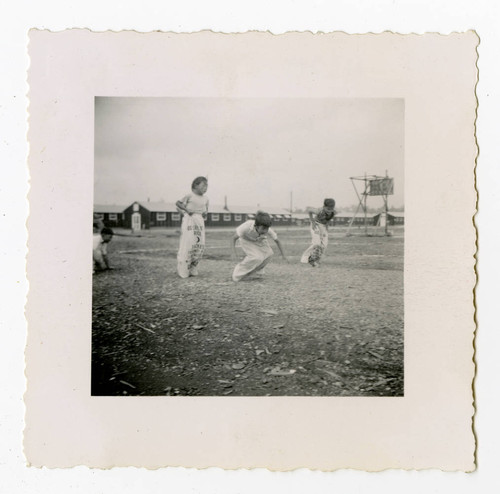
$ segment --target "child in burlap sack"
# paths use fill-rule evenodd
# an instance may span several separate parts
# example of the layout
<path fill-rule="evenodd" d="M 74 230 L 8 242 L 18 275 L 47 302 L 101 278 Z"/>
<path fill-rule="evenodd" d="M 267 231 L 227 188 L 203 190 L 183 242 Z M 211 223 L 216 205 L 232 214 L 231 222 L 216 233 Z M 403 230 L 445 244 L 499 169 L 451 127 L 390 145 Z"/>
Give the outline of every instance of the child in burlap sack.
<path fill-rule="evenodd" d="M 326 250 L 328 243 L 328 222 L 335 216 L 335 200 L 331 198 L 325 198 L 323 207 L 318 209 L 310 208 L 307 209 L 311 224 L 311 244 L 301 257 L 301 263 L 309 264 L 313 267 L 317 267 Z"/>
<path fill-rule="evenodd" d="M 208 212 L 208 198 L 204 195 L 208 187 L 208 180 L 204 177 L 197 177 L 192 183 L 192 193 L 188 194 L 176 203 L 177 208 L 183 215 L 181 227 L 181 234 L 177 259 L 177 272 L 181 278 L 185 278 L 198 275 L 198 266 L 203 254 L 205 247 L 205 222 Z"/>
<path fill-rule="evenodd" d="M 273 251 L 268 242 L 268 236 L 274 240 L 278 248 L 283 259 L 287 261 L 283 248 L 275 231 L 271 227 L 271 218 L 269 214 L 258 210 L 254 220 L 249 220 L 239 226 L 231 239 L 231 247 L 233 260 L 237 258 L 235 246 L 238 241 L 242 249 L 245 254 L 245 258 L 235 266 L 232 276 L 233 281 L 237 282 L 259 272 L 261 273 L 264 268 L 269 262 L 273 255 Z"/>

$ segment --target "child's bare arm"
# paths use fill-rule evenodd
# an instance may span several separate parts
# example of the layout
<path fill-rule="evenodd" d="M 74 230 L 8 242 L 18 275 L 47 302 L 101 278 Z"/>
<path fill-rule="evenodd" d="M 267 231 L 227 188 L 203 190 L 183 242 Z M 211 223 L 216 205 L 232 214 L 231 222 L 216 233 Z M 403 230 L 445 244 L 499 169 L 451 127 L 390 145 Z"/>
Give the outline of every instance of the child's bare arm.
<path fill-rule="evenodd" d="M 235 260 L 237 256 L 236 249 L 235 244 L 236 246 L 236 241 L 238 240 L 239 236 L 236 234 L 234 234 L 232 238 L 231 236 L 231 240 L 230 242 L 232 259 Z"/>
<path fill-rule="evenodd" d="M 103 254 L 103 259 L 105 267 L 105 269 L 111 270 L 112 269 L 113 269 L 110 264 L 109 259 L 107 255 L 108 254 Z"/>
<path fill-rule="evenodd" d="M 176 202 L 176 207 L 180 210 L 184 212 L 189 215 L 193 214 L 185 207 L 185 206 L 182 201 L 180 201 L 180 200 Z"/>
<path fill-rule="evenodd" d="M 317 211 L 315 208 L 307 207 L 306 210 L 307 214 L 308 213 L 311 224 L 314 220 L 314 214 L 318 212 Z"/>
<path fill-rule="evenodd" d="M 279 239 L 277 238 L 275 239 L 276 245 L 277 245 L 281 255 L 283 259 L 287 262 L 289 261 L 285 255 L 283 247 Z"/>
<path fill-rule="evenodd" d="M 103 259 L 99 259 L 95 261 L 97 265 L 100 270 L 106 270 L 107 268 L 107 266 Z"/>

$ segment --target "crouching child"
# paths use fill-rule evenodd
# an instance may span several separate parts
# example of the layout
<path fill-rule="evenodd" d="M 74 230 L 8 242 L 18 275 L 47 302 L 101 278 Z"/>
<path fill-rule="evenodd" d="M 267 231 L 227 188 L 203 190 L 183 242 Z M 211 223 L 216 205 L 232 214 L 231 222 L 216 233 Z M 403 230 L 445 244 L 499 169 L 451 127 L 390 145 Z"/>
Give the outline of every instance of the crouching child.
<path fill-rule="evenodd" d="M 283 259 L 288 262 L 283 250 L 282 246 L 275 231 L 271 227 L 271 218 L 269 214 L 264 212 L 258 211 L 254 220 L 249 220 L 239 226 L 231 240 L 231 247 L 233 258 L 236 259 L 236 242 L 239 240 L 241 247 L 245 253 L 245 257 L 234 269 L 232 276 L 233 281 L 237 282 L 245 278 L 262 270 L 269 262 L 273 255 L 273 251 L 268 242 L 268 235 L 275 241 L 278 248 Z"/>
<path fill-rule="evenodd" d="M 106 227 L 101 229 L 100 233 L 93 233 L 93 259 L 94 267 L 93 272 L 109 270 L 114 269 L 110 266 L 109 259 L 107 253 L 107 246 L 112 239 L 114 233 L 112 229 Z"/>

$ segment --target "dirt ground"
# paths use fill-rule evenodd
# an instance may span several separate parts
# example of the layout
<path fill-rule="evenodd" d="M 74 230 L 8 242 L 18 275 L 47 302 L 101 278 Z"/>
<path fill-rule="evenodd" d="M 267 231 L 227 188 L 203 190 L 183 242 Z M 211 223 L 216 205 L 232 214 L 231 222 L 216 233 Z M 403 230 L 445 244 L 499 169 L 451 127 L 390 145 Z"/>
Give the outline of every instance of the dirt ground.
<path fill-rule="evenodd" d="M 233 230 L 208 230 L 206 236 L 207 249 L 197 278 L 180 279 L 175 272 L 179 232 L 174 230 L 150 230 L 135 236 L 118 230 L 108 249 L 114 270 L 93 275 L 92 349 L 92 395 L 292 396 L 402 396 L 404 379 L 403 358 L 403 262 L 404 244 L 402 227 L 392 228 L 393 236 L 362 236 L 358 230 L 351 237 L 335 227 L 331 230 L 328 250 L 320 267 L 299 264 L 300 253 L 308 246 L 310 236 L 307 228 L 276 228 L 290 262 L 281 260 L 274 242 L 270 242 L 276 253 L 264 276 L 237 283 L 230 281 L 234 263 L 231 259 L 229 245 Z"/>

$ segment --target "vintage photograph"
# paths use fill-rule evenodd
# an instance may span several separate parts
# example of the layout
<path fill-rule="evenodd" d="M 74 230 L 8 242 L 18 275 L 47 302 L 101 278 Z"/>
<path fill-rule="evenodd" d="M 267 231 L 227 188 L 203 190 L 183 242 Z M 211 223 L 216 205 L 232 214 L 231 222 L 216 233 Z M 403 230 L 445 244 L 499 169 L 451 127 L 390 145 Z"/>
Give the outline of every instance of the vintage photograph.
<path fill-rule="evenodd" d="M 404 233 L 405 229 L 404 174 L 405 102 L 403 98 L 319 98 L 119 97 L 95 96 L 92 297 L 91 392 L 93 396 L 277 396 L 404 397 Z"/>
<path fill-rule="evenodd" d="M 267 32 L 223 33 L 100 32 L 78 29 L 56 32 L 30 31 L 29 101 L 30 187 L 26 369 L 24 449 L 31 466 L 54 468 L 171 467 L 330 471 L 349 468 L 373 472 L 389 469 L 469 471 L 475 469 L 474 400 L 474 303 L 476 238 L 474 173 L 478 149 L 475 135 L 478 40 L 476 33 L 409 35 L 288 32 L 277 36 Z"/>

